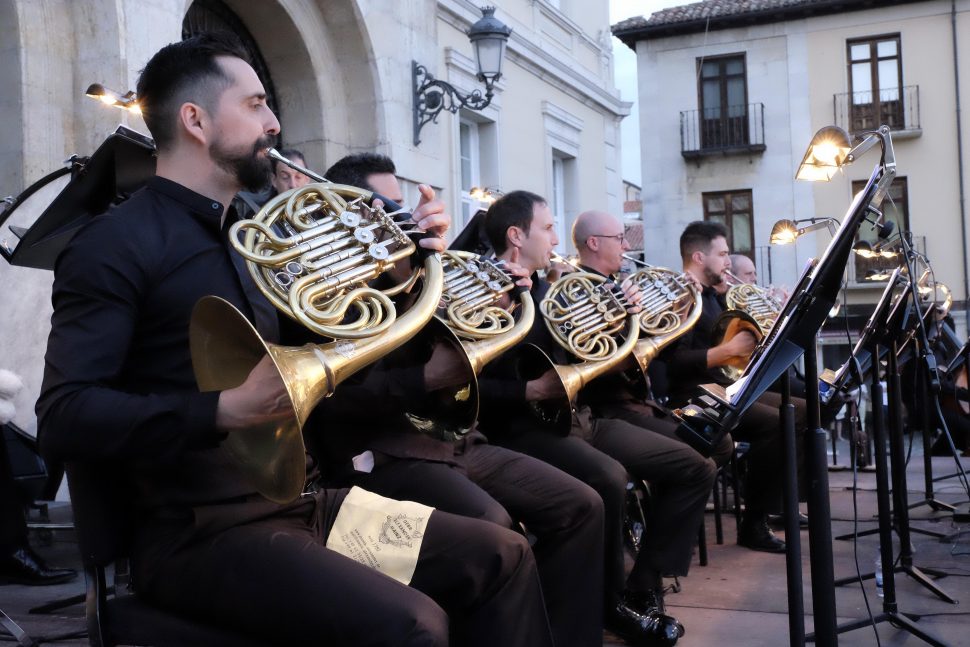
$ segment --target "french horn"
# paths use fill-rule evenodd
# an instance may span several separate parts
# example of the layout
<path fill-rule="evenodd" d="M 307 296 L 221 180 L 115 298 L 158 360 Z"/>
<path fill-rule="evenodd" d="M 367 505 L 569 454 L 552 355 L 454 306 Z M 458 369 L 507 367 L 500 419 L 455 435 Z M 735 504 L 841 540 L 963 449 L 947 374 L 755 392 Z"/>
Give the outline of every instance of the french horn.
<path fill-rule="evenodd" d="M 291 347 L 264 342 L 247 318 L 228 302 L 216 297 L 205 297 L 196 304 L 190 326 L 191 354 L 198 384 L 202 391 L 225 390 L 241 385 L 262 357 L 269 355 L 283 379 L 293 411 L 290 417 L 282 421 L 254 424 L 250 428 L 230 433 L 222 445 L 256 490 L 271 501 L 288 502 L 299 496 L 305 484 L 306 474 L 302 428 L 315 405 L 349 376 L 407 342 L 434 316 L 444 282 L 440 256 L 429 253 L 406 281 L 383 292 L 368 286 L 369 282 L 418 249 L 399 222 L 406 214 L 402 209 L 389 212 L 373 201 L 378 195 L 352 186 L 333 184 L 271 150 L 270 156 L 312 177 L 316 182 L 280 194 L 268 202 L 252 219 L 239 221 L 230 228 L 229 237 L 235 252 L 243 256 L 256 285 L 277 309 L 332 342 Z M 397 317 L 390 297 L 416 282 L 421 270 L 425 277 L 420 298 L 405 314 Z"/>
<path fill-rule="evenodd" d="M 536 379 L 550 369 L 555 371 L 561 386 L 560 397 L 530 403 L 531 411 L 539 421 L 562 436 L 568 434 L 572 421 L 571 415 L 577 395 L 586 384 L 621 363 L 632 351 L 637 342 L 640 328 L 638 318 L 627 311 L 630 305 L 617 285 L 599 275 L 577 270 L 565 275 L 551 285 L 545 297 L 540 303 L 539 314 L 554 340 L 572 356 L 583 361 L 567 364 L 556 364 L 546 353 L 536 346 L 528 344 L 521 348 L 517 360 L 519 374 L 526 380 Z"/>
<path fill-rule="evenodd" d="M 624 258 L 641 267 L 628 277 L 641 291 L 641 312 L 639 316 L 640 336 L 631 354 L 636 361 L 640 374 L 637 379 L 645 381 L 649 364 L 662 350 L 685 334 L 695 325 L 703 310 L 700 290 L 686 273 L 677 273 L 667 268 L 651 265 L 624 253 Z"/>
<path fill-rule="evenodd" d="M 409 422 L 416 430 L 440 439 L 454 439 L 468 432 L 477 418 L 479 401 L 477 377 L 485 365 L 524 339 L 532 328 L 535 315 L 534 303 L 528 291 L 516 285 L 514 277 L 505 270 L 500 262 L 466 251 L 448 250 L 442 254 L 444 284 L 436 314 L 419 334 L 421 338 L 451 345 L 463 365 L 463 377 L 460 384 L 443 388 L 428 394 L 433 406 L 423 403 L 425 409 L 432 408 L 434 412 L 423 414 L 411 411 L 405 414 Z M 517 320 L 512 313 L 513 301 L 504 306 L 507 296 L 518 300 L 521 308 Z"/>
<path fill-rule="evenodd" d="M 730 286 L 725 296 L 727 308 L 715 322 L 712 337 L 714 347 L 724 343 L 743 331 L 749 332 L 759 344 L 772 328 L 783 307 L 765 288 L 745 282 L 726 269 L 723 274 Z M 732 357 L 720 370 L 731 381 L 738 379 L 750 360 L 750 355 Z"/>

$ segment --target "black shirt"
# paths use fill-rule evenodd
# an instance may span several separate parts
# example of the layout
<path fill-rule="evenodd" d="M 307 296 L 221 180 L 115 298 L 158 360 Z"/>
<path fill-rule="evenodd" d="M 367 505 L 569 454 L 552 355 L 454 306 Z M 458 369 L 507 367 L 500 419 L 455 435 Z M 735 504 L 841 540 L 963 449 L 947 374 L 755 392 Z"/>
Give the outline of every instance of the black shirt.
<path fill-rule="evenodd" d="M 40 442 L 46 455 L 64 460 L 117 460 L 130 468 L 139 503 L 146 507 L 211 503 L 252 493 L 217 444 L 225 436 L 214 431 L 218 392 L 200 393 L 193 373 L 189 347 L 189 321 L 194 304 L 205 295 L 217 295 L 229 301 L 255 323 L 264 339 L 276 340 L 276 310 L 260 295 L 236 253 L 230 250 L 220 225 L 224 205 L 171 181 L 156 176 L 127 201 L 95 219 L 73 238 L 56 263 L 52 298 L 54 309 L 41 394 L 37 406 Z"/>
<path fill-rule="evenodd" d="M 556 364 L 568 364 L 569 360 L 567 353 L 552 337 L 540 312 L 540 304 L 550 287 L 549 282 L 539 278 L 538 274 L 533 274 L 531 293 L 536 309 L 536 317 L 528 336 L 519 344 L 485 367 L 479 381 L 479 389 L 481 401 L 479 415 L 480 428 L 490 439 L 517 434 L 535 429 L 539 424 L 531 414 L 526 396 L 526 385 L 529 379 L 537 378 L 552 365 L 543 364 L 532 376 L 522 371 L 518 361 L 523 345 L 530 344 L 537 346 Z"/>
<path fill-rule="evenodd" d="M 724 310 L 715 289 L 711 287 L 705 287 L 702 291 L 702 312 L 696 324 L 686 333 L 660 354 L 660 359 L 665 362 L 669 384 L 669 394 L 672 404 L 681 404 L 698 391 L 698 386 L 702 384 L 715 383 L 725 386 L 732 382 L 717 368 L 707 368 L 707 351 L 714 346 L 713 331 L 715 322 Z"/>

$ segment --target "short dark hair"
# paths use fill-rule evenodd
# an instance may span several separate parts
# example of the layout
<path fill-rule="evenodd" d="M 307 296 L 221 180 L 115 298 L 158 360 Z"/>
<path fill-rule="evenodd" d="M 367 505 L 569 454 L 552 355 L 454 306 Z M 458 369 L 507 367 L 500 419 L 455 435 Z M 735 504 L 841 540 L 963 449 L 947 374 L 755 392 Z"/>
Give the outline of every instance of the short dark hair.
<path fill-rule="evenodd" d="M 329 168 L 324 175 L 329 181 L 339 184 L 345 184 L 369 190 L 374 190 L 366 180 L 370 175 L 387 173 L 396 174 L 396 168 L 392 160 L 387 156 L 368 152 L 346 155 Z"/>
<path fill-rule="evenodd" d="M 296 161 L 305 167 L 306 167 L 306 156 L 300 151 L 293 148 L 284 148 L 277 151 L 284 157 L 292 161 Z M 281 162 L 275 158 L 270 158 L 272 167 L 272 172 L 276 174 L 277 167 Z M 295 158 L 300 158 L 297 160 L 293 159 Z"/>
<path fill-rule="evenodd" d="M 723 224 L 712 221 L 694 221 L 687 226 L 680 237 L 680 249 L 682 260 L 686 262 L 694 252 L 699 251 L 707 252 L 715 238 L 721 237 L 727 238 L 728 233 L 726 228 Z"/>
<path fill-rule="evenodd" d="M 167 149 L 176 139 L 178 110 L 185 102 L 193 102 L 212 112 L 222 92 L 234 82 L 216 59 L 220 56 L 234 57 L 250 62 L 244 49 L 236 37 L 224 32 L 211 32 L 198 35 L 162 48 L 152 57 L 140 73 L 136 92 L 142 116 L 159 150 Z"/>
<path fill-rule="evenodd" d="M 537 194 L 522 190 L 517 190 L 506 194 L 491 205 L 486 213 L 484 228 L 490 243 L 498 255 L 505 252 L 508 245 L 506 236 L 509 228 L 513 226 L 518 227 L 528 234 L 534 213 L 535 204 L 546 204 L 546 200 Z"/>

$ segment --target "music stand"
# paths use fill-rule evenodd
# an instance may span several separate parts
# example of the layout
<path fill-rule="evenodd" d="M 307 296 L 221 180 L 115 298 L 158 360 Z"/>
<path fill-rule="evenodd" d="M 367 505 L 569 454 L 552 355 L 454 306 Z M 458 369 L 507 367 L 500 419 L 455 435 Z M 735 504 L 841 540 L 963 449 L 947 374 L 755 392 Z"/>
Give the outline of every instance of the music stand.
<path fill-rule="evenodd" d="M 154 143 L 150 138 L 120 125 L 89 158 L 72 157 L 71 180 L 30 227 L 25 230 L 19 227 L 12 230 L 20 240 L 13 249 L 0 245 L 0 254 L 11 265 L 51 270 L 60 252 L 83 226 L 96 216 L 103 213 L 112 205 L 122 201 L 143 185 L 155 172 Z M 16 209 L 16 204 L 0 215 L 0 227 Z"/>
<path fill-rule="evenodd" d="M 808 263 L 799 282 L 771 330 L 755 351 L 749 364 L 739 380 L 726 389 L 716 385 L 703 385 L 704 394 L 679 410 L 681 421 L 677 433 L 684 440 L 701 451 L 712 446 L 733 429 L 746 409 L 786 372 L 793 362 L 805 354 L 806 384 L 817 385 L 816 336 L 837 299 L 857 231 L 870 214 L 881 216 L 876 208 L 885 196 L 896 172 L 888 133 L 881 130 L 884 158 L 873 170 L 864 189 L 856 195 L 835 235 L 819 261 Z M 815 627 L 824 644 L 836 644 L 836 625 L 825 431 L 821 430 L 818 387 L 807 389 L 806 398 L 808 431 L 805 438 L 807 479 L 810 485 L 808 494 L 810 559 Z M 801 644 L 804 633 L 803 609 L 790 608 L 797 603 L 801 580 L 799 533 L 795 530 L 789 535 L 786 531 L 787 542 L 790 644 Z M 786 528 L 797 529 L 797 492 L 786 492 Z M 794 428 L 783 429 L 787 444 L 794 442 Z M 796 465 L 790 463 L 787 467 L 789 483 Z M 783 407 L 782 423 L 786 418 Z"/>

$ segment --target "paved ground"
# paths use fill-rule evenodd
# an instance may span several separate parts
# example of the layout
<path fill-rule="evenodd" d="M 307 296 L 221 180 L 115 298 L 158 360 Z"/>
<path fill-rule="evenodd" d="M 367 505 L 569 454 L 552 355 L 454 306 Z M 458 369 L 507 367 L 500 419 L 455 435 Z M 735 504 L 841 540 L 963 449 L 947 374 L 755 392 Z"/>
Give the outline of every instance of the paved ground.
<path fill-rule="evenodd" d="M 668 595 L 668 611 L 683 621 L 688 633 L 678 644 L 686 647 L 715 645 L 752 647 L 788 644 L 787 594 L 784 556 L 757 553 L 734 546 L 735 520 L 729 515 L 724 516 L 726 544 L 714 545 L 714 514 L 708 514 L 709 565 L 701 568 L 696 561 L 688 578 L 681 579 L 682 592 Z M 916 566 L 937 568 L 949 574 L 938 583 L 946 592 L 963 603 L 954 605 L 938 599 L 908 575 L 898 575 L 898 598 L 900 611 L 923 615 L 918 624 L 949 645 L 970 645 L 970 523 L 954 524 L 948 516 L 935 513 L 925 504 L 912 510 L 914 528 L 947 534 L 964 532 L 961 536 L 945 541 L 918 533 L 912 534 Z M 37 638 L 84 630 L 83 607 L 76 605 L 45 616 L 28 615 L 28 609 L 48 601 L 81 593 L 84 585 L 79 581 L 55 587 L 0 586 L 0 606 L 29 633 Z M 833 534 L 849 533 L 853 528 L 852 472 L 829 472 Z M 875 474 L 863 471 L 858 478 L 857 502 L 860 530 L 875 528 Z M 841 623 L 866 617 L 866 606 L 858 583 L 836 589 L 837 614 Z M 37 547 L 53 563 L 79 565 L 71 534 L 58 531 L 49 545 Z M 836 578 L 854 574 L 853 541 L 834 541 L 833 548 Z M 924 498 L 922 459 L 917 446 L 907 472 L 910 502 L 916 503 Z M 877 626 L 882 645 L 906 646 L 924 643 L 884 622 Z M 878 541 L 874 534 L 857 540 L 858 563 L 863 572 L 872 572 Z M 812 626 L 807 533 L 802 531 L 805 619 L 809 632 Z M 965 502 L 968 498 L 954 478 L 937 484 L 937 499 L 947 502 Z M 839 636 L 839 645 L 877 645 L 872 627 L 866 627 Z M 953 459 L 933 458 L 934 474 L 943 475 L 954 471 Z M 881 608 L 872 579 L 864 587 L 874 614 Z M 61 645 L 87 645 L 86 639 L 60 640 Z M 623 644 L 607 634 L 603 644 L 612 646 Z M 68 508 L 55 510 L 56 516 L 68 515 Z"/>

